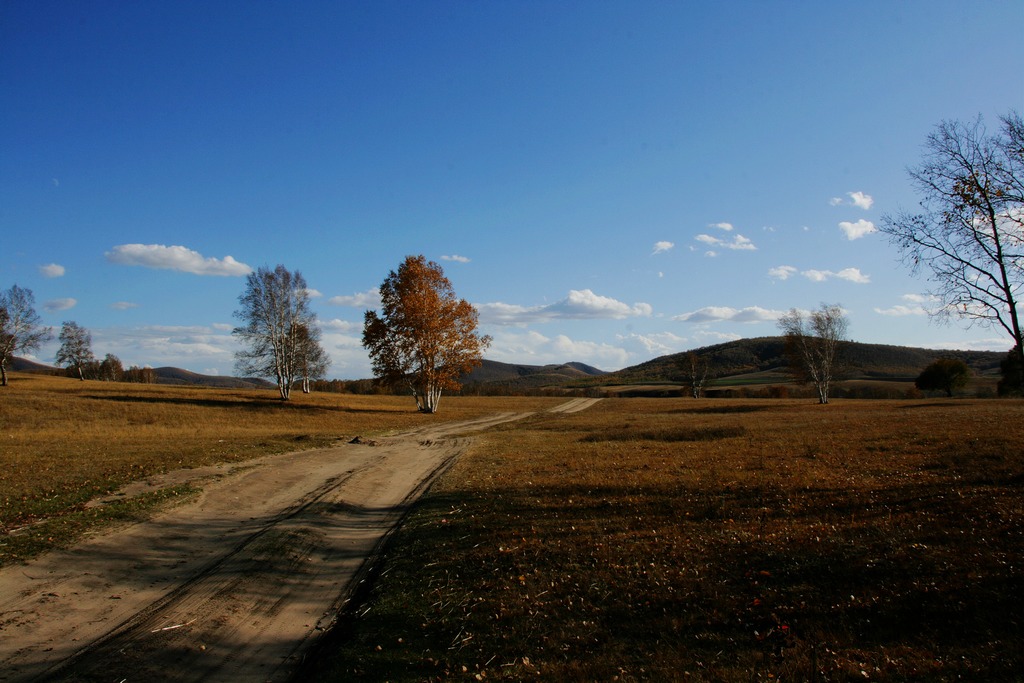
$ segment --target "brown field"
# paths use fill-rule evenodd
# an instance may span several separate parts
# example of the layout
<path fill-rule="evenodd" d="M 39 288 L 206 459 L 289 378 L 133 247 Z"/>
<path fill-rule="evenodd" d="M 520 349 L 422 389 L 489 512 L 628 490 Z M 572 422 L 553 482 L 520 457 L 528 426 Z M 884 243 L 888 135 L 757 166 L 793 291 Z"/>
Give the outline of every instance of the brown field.
<path fill-rule="evenodd" d="M 394 536 L 360 603 L 323 644 L 306 674 L 316 680 L 742 680 L 1020 680 L 1024 665 L 1024 400 L 839 400 L 825 407 L 808 400 L 608 399 L 580 413 L 544 413 L 482 433 L 471 450 L 429 492 Z M 268 392 L 111 384 L 16 374 L 0 399 L 0 561 L 10 563 L 73 539 L 111 520 L 133 519 L 191 491 L 187 486 L 164 489 L 137 500 L 90 509 L 85 502 L 169 470 L 301 449 L 438 421 L 460 420 L 498 412 L 546 410 L 561 401 L 549 398 L 448 398 L 434 417 L 415 413 L 411 398 L 313 394 L 283 404 Z"/>
<path fill-rule="evenodd" d="M 308 672 L 315 680 L 422 680 L 883 681 L 1022 680 L 1024 666 L 1024 402 L 999 400 L 839 401 L 824 407 L 805 400 L 609 399 L 580 414 L 544 414 L 488 433 L 426 496 L 393 539 L 373 587 Z"/>
<path fill-rule="evenodd" d="M 24 559 L 54 546 L 66 545 L 85 532 L 105 522 L 136 519 L 155 506 L 192 492 L 189 486 L 172 487 L 118 504 L 87 508 L 88 501 L 113 493 L 128 483 L 180 468 L 193 468 L 220 462 L 238 462 L 265 455 L 320 447 L 359 435 L 366 436 L 441 420 L 461 420 L 502 411 L 539 409 L 557 404 L 559 399 L 442 398 L 437 416 L 419 414 L 411 397 L 363 396 L 295 392 L 290 402 L 279 401 L 274 390 L 265 391 L 128 384 L 76 380 L 12 372 L 9 386 L 0 389 L 0 565 Z"/>

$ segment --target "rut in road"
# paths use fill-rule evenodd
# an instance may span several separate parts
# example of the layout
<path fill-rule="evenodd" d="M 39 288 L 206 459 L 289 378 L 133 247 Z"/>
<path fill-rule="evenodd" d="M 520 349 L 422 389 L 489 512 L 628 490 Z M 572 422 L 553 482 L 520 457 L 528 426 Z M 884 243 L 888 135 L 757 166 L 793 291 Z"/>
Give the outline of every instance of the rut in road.
<path fill-rule="evenodd" d="M 439 424 L 382 438 L 373 445 L 349 445 L 268 458 L 207 484 L 199 500 L 120 531 L 85 542 L 75 549 L 50 554 L 23 568 L 5 568 L 0 574 L 0 681 L 64 680 L 85 681 L 286 681 L 309 646 L 341 610 L 363 565 L 431 481 L 467 449 L 472 440 L 457 435 L 524 418 L 532 413 L 506 413 L 464 422 Z M 592 400 L 577 398 L 551 410 L 569 412 L 591 406 Z"/>

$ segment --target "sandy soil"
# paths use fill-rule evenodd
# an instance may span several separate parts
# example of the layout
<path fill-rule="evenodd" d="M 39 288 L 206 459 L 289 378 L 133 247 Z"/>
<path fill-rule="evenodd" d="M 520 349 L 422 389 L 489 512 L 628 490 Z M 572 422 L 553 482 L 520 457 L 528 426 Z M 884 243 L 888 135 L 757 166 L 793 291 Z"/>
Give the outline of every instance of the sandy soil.
<path fill-rule="evenodd" d="M 332 448 L 267 457 L 240 465 L 181 471 L 128 488 L 122 495 L 189 480 L 203 488 L 197 499 L 140 523 L 88 539 L 70 550 L 51 553 L 30 563 L 0 569 L 0 681 L 286 681 L 310 645 L 334 619 L 354 589 L 360 571 L 410 504 L 470 443 L 467 433 L 525 417 L 530 413 L 505 413 L 474 421 L 440 424 L 362 443 L 345 443 Z M 575 399 L 552 410 L 569 413 L 591 406 L 595 399 Z"/>

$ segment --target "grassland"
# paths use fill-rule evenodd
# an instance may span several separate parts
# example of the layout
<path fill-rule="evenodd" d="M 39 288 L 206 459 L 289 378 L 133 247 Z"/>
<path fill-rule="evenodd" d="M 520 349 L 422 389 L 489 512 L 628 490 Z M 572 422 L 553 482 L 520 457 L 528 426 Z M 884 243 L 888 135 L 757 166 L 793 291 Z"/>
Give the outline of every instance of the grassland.
<path fill-rule="evenodd" d="M 845 680 L 1020 680 L 1024 657 L 1024 402 L 997 400 L 839 400 L 822 407 L 809 400 L 609 399 L 579 414 L 542 413 L 480 434 L 473 448 L 431 490 L 396 533 L 365 594 L 340 628 L 326 638 L 307 675 L 314 680 L 650 680 L 654 681 Z M 437 416 L 418 415 L 409 398 L 313 394 L 282 404 L 272 392 L 106 384 L 17 374 L 0 395 L 0 561 L 11 563 L 112 521 L 136 518 L 191 492 L 188 486 L 166 489 L 124 505 L 87 508 L 86 501 L 161 472 L 313 447 L 441 420 L 459 420 L 502 411 L 535 411 L 557 404 L 559 399 L 446 398 Z"/>
<path fill-rule="evenodd" d="M 890 681 L 1021 680 L 1024 662 L 1024 402 L 987 400 L 837 401 L 828 406 L 789 400 L 620 399 L 571 415 L 546 414 L 490 432 L 432 489 L 394 537 L 373 587 L 326 644 L 308 674 L 315 680 L 417 680 Z"/>
<path fill-rule="evenodd" d="M 169 488 L 130 500 L 99 507 L 86 507 L 89 501 L 111 493 L 128 483 L 179 468 L 191 468 L 222 462 L 240 462 L 260 456 L 326 446 L 340 439 L 371 435 L 439 420 L 459 420 L 506 410 L 525 410 L 557 404 L 557 399 L 442 399 L 441 412 L 433 416 L 418 414 L 411 398 L 296 393 L 288 403 L 277 400 L 275 391 L 176 387 L 94 382 L 12 372 L 10 384 L 0 390 L 0 565 L 30 557 L 50 547 L 64 545 L 101 524 L 136 519 L 150 513 L 155 506 L 171 503 L 194 492 L 188 485 Z"/>

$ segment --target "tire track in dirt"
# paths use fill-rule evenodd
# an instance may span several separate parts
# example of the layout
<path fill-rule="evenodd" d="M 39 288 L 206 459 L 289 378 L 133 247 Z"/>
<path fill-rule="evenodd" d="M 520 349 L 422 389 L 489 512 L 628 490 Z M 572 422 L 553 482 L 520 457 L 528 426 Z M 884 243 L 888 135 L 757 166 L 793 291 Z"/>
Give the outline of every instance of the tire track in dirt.
<path fill-rule="evenodd" d="M 308 648 L 337 615 L 355 588 L 355 580 L 416 497 L 472 443 L 469 433 L 527 417 L 533 413 L 503 413 L 474 420 L 439 424 L 386 436 L 370 444 L 354 444 L 263 458 L 205 483 L 198 499 L 141 523 L 83 541 L 73 549 L 51 553 L 26 565 L 0 569 L 0 681 L 286 681 Z M 592 406 L 594 399 L 575 399 L 555 407 L 551 412 L 573 412 Z"/>

